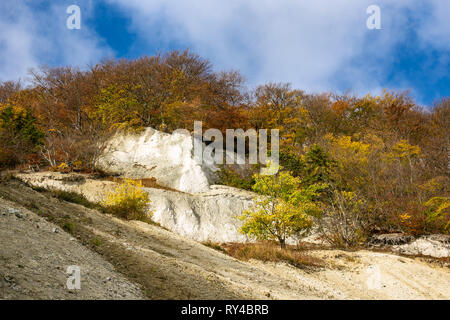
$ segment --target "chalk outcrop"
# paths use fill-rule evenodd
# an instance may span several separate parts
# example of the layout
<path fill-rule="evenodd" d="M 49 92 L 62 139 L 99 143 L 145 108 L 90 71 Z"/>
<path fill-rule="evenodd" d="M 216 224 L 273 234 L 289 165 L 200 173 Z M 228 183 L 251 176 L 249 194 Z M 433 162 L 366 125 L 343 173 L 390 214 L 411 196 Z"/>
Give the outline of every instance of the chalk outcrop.
<path fill-rule="evenodd" d="M 376 235 L 371 238 L 369 242 L 369 245 L 377 247 L 388 247 L 396 252 L 407 255 L 418 255 L 429 256 L 437 258 L 445 258 L 450 257 L 450 236 L 441 234 L 427 235 L 416 238 L 412 237 L 414 236 L 398 233 L 386 234 Z"/>
<path fill-rule="evenodd" d="M 218 167 L 206 161 L 196 161 L 194 154 L 194 140 L 191 135 L 180 133 L 167 134 L 147 127 L 143 132 L 126 134 L 122 133 L 116 135 L 109 141 L 105 150 L 97 163 L 98 167 L 110 173 L 132 178 L 156 178 L 159 184 L 181 191 L 191 193 L 204 192 L 210 190 L 210 185 L 216 182 L 216 174 Z"/>
<path fill-rule="evenodd" d="M 410 255 L 418 255 L 429 256 L 439 258 L 446 258 L 450 257 L 450 236 L 446 235 L 429 235 L 427 236 L 423 236 L 409 243 L 401 245 L 394 246 L 393 250 L 403 254 Z"/>
<path fill-rule="evenodd" d="M 153 213 L 153 220 L 168 229 L 181 235 L 198 241 L 225 242 L 247 242 L 247 237 L 239 233 L 240 221 L 235 217 L 242 214 L 243 210 L 251 208 L 255 194 L 247 191 L 225 186 L 211 185 L 208 191 L 195 194 L 152 188 L 142 188 L 149 194 L 151 201 L 149 208 Z M 89 201 L 98 202 L 104 199 L 106 192 L 115 186 L 115 182 L 91 179 L 85 176 L 77 174 L 65 174 L 50 172 L 18 174 L 18 178 L 35 187 L 78 193 L 86 197 Z"/>
<path fill-rule="evenodd" d="M 252 206 L 255 194 L 234 188 L 216 185 L 218 167 L 205 156 L 200 162 L 195 158 L 194 139 L 189 133 L 175 132 L 171 134 L 164 133 L 147 127 L 143 132 L 126 134 L 122 133 L 115 135 L 108 143 L 102 155 L 96 164 L 108 173 L 130 178 L 156 178 L 159 185 L 167 187 L 172 190 L 152 188 L 144 188 L 152 200 L 148 210 L 153 212 L 153 220 L 169 230 L 198 241 L 227 242 L 240 242 L 247 241 L 247 237 L 239 233 L 240 222 L 236 217 Z M 114 186 L 114 182 L 92 179 L 87 176 L 78 174 L 64 174 L 48 172 L 46 173 L 22 174 L 17 176 L 31 185 L 44 188 L 78 193 L 83 195 L 92 202 L 98 202 L 103 200 L 107 190 Z M 206 146 L 202 143 L 202 152 Z"/>

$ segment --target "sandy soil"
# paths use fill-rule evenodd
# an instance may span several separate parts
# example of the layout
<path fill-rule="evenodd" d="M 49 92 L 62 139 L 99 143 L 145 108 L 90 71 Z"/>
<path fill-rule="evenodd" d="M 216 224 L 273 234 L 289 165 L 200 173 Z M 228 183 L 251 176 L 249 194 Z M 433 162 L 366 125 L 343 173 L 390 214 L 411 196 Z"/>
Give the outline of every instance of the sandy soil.
<path fill-rule="evenodd" d="M 13 202 L 0 199 L 0 299 L 140 299 L 144 297 L 141 288 L 116 271 L 113 266 L 102 258 L 99 254 L 95 253 L 83 246 L 60 228 Z M 69 276 L 66 269 L 70 266 L 78 266 L 80 270 L 80 290 L 68 290 L 66 283 Z M 12 208 L 15 212 L 10 212 Z"/>
<path fill-rule="evenodd" d="M 327 267 L 315 270 L 299 269 L 285 264 L 263 263 L 258 261 L 242 262 L 192 240 L 187 239 L 156 226 L 137 221 L 127 222 L 84 207 L 55 199 L 44 193 L 37 192 L 16 181 L 0 184 L 1 207 L 13 206 L 28 215 L 26 222 L 12 215 L 0 216 L 0 241 L 2 245 L 0 252 L 0 276 L 12 277 L 25 289 L 18 294 L 0 284 L 0 298 L 24 297 L 31 298 L 53 297 L 54 287 L 62 288 L 66 280 L 65 270 L 61 271 L 62 276 L 55 277 L 54 252 L 60 252 L 60 258 L 66 263 L 82 265 L 90 263 L 86 268 L 101 273 L 90 280 L 99 292 L 88 293 L 88 299 L 110 294 L 114 297 L 139 297 L 135 288 L 141 286 L 146 298 L 155 299 L 450 299 L 450 270 L 448 266 L 431 263 L 419 258 L 407 258 L 392 254 L 365 251 L 347 252 L 336 250 L 316 250 L 309 253 L 325 259 Z M 28 240 L 28 235 L 35 233 L 36 225 L 45 223 L 48 230 L 52 229 L 54 224 L 58 229 L 69 222 L 74 226 L 70 236 L 62 231 L 57 234 L 47 231 L 49 236 Z M 62 253 L 77 248 L 85 253 L 66 256 Z M 74 293 L 62 293 L 55 298 L 71 298 Z M 41 286 L 42 282 L 54 283 L 52 287 Z M 117 282 L 103 281 L 107 277 L 115 278 Z M 42 259 L 36 264 L 31 261 L 38 256 Z M 49 268 L 40 268 L 43 263 Z"/>

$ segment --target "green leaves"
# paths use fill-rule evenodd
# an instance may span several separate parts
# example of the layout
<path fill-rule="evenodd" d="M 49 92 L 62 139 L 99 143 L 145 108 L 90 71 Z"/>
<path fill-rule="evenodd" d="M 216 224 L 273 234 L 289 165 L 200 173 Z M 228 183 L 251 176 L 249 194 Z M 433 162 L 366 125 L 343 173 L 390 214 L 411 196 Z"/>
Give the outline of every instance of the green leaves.
<path fill-rule="evenodd" d="M 239 219 L 244 222 L 240 231 L 248 235 L 253 238 L 261 240 L 278 240 L 283 248 L 286 238 L 294 235 L 303 236 L 309 232 L 313 224 L 312 217 L 320 215 L 320 210 L 314 199 L 318 197 L 319 193 L 327 185 L 312 185 L 307 188 L 302 188 L 300 178 L 292 176 L 291 172 L 281 171 L 278 174 L 270 176 L 258 174 L 254 176 L 255 182 L 253 190 L 261 195 L 255 198 L 255 204 L 252 209 L 244 211 L 243 215 Z"/>

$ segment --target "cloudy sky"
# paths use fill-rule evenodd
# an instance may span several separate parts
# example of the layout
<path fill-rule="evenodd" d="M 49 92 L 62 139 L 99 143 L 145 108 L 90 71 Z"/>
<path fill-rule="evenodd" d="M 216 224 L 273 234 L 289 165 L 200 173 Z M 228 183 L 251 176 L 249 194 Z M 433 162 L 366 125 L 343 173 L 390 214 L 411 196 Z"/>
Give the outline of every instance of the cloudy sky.
<path fill-rule="evenodd" d="M 118 57 L 133 58 L 168 50 L 189 48 L 212 62 L 217 70 L 230 69 L 240 70 L 247 79 L 250 87 L 267 82 L 290 82 L 294 87 L 311 92 L 333 91 L 354 93 L 360 95 L 369 93 L 377 94 L 385 88 L 410 91 L 419 103 L 427 105 L 444 96 L 450 96 L 450 0 L 192 0 L 2 0 L 0 4 L 0 81 L 20 78 L 26 82 L 28 70 L 44 64 L 52 66 L 71 65 L 84 68 L 105 58 Z M 81 30 L 68 30 L 66 8 L 74 3 L 81 8 Z M 381 30 L 369 30 L 365 24 L 369 16 L 366 11 L 371 4 L 381 7 Z"/>

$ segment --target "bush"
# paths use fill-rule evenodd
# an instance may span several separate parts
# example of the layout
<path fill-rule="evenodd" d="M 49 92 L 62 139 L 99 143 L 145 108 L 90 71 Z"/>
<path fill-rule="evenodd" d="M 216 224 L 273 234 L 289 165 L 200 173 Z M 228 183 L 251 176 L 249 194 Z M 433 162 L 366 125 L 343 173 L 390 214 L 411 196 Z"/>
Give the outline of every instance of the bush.
<path fill-rule="evenodd" d="M 150 217 L 151 213 L 146 212 L 146 209 L 150 201 L 148 194 L 142 190 L 142 182 L 137 182 L 131 179 L 126 179 L 111 192 L 108 192 L 105 201 L 102 203 L 105 207 L 107 211 L 119 217 L 129 220 L 135 220 L 148 221 Z"/>
<path fill-rule="evenodd" d="M 450 197 L 433 197 L 423 205 L 427 208 L 425 212 L 426 218 L 426 227 L 427 231 L 436 232 L 441 232 L 445 234 L 449 234 L 450 230 Z"/>
<path fill-rule="evenodd" d="M 369 234 L 371 223 L 371 217 L 369 207 L 366 201 L 353 192 L 335 190 L 328 205 L 324 208 L 324 213 L 319 223 L 319 230 L 324 238 L 331 244 L 338 247 L 343 247 L 347 248 L 356 246 L 365 241 Z"/>
<path fill-rule="evenodd" d="M 69 221 L 65 221 L 64 219 L 62 228 L 67 232 L 71 234 L 73 234 L 74 230 L 75 230 L 75 226 L 73 222 Z"/>
<path fill-rule="evenodd" d="M 220 170 L 218 174 L 219 178 L 219 184 L 229 186 L 246 190 L 252 190 L 252 187 L 255 181 L 254 178 L 254 174 L 259 171 L 260 167 L 259 165 L 243 166 L 241 167 L 237 166 L 223 165 Z"/>
<path fill-rule="evenodd" d="M 402 230 L 407 233 L 418 236 L 419 235 L 436 233 L 449 234 L 450 230 L 450 201 L 448 197 L 434 197 L 423 203 L 418 205 L 414 202 L 407 206 L 405 212 L 399 216 L 399 223 Z"/>
<path fill-rule="evenodd" d="M 61 164 L 57 166 L 53 166 L 49 168 L 50 171 L 55 172 L 68 173 L 72 171 L 69 165 L 64 162 L 61 163 Z"/>
<path fill-rule="evenodd" d="M 291 152 L 280 151 L 279 158 L 280 165 L 287 171 L 291 172 L 294 177 L 298 177 L 301 176 L 304 170 L 304 164 L 301 158 L 298 156 Z"/>

